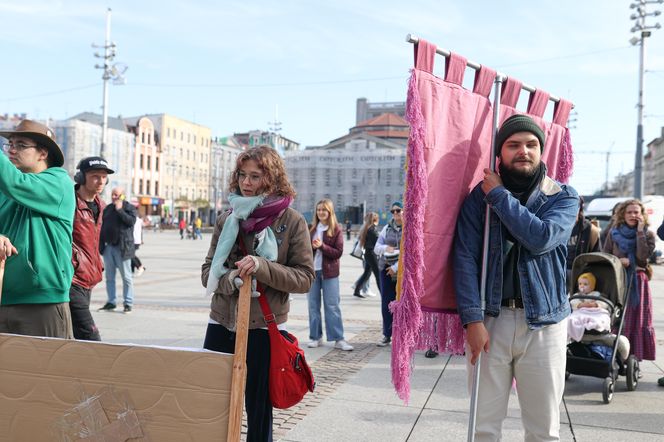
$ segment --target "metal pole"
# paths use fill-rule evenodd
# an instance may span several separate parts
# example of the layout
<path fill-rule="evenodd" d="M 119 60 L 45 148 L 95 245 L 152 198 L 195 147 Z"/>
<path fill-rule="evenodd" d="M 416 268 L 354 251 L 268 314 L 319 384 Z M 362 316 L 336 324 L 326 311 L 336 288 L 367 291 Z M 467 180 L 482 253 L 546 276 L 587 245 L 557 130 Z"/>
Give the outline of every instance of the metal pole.
<path fill-rule="evenodd" d="M 634 181 L 634 195 L 636 199 L 641 199 L 643 194 L 643 172 L 642 168 L 643 154 L 643 110 L 644 106 L 643 102 L 644 82 L 644 68 L 645 42 L 644 31 L 642 30 L 640 36 L 639 69 L 639 81 L 638 102 L 637 106 L 638 112 L 636 149 Z M 641 21 L 642 29 L 645 27 L 645 14 L 642 14 Z"/>
<path fill-rule="evenodd" d="M 111 42 L 110 38 L 111 26 L 111 9 L 108 7 L 106 15 L 106 31 L 104 47 L 104 63 L 103 84 L 103 94 L 102 117 L 102 136 L 100 152 L 100 157 L 105 157 L 105 152 L 107 144 L 108 130 L 108 102 L 109 98 L 108 87 L 108 81 L 110 78 L 110 69 L 109 62 L 112 57 L 111 52 Z"/>
<path fill-rule="evenodd" d="M 486 304 L 486 292 L 488 265 L 490 226 L 490 220 L 491 208 L 487 203 L 485 213 L 483 242 L 482 261 L 482 266 L 480 286 L 480 292 L 481 308 L 484 313 Z M 493 116 L 492 131 L 492 137 L 489 168 L 494 172 L 496 161 L 496 137 L 498 129 L 499 116 L 500 112 L 501 87 L 504 80 L 503 76 L 497 75 L 494 82 Z M 477 403 L 480 375 L 480 368 L 482 357 L 481 352 L 474 366 L 469 418 L 468 433 L 467 438 L 468 442 L 474 442 L 475 438 L 476 421 L 477 413 Z"/>

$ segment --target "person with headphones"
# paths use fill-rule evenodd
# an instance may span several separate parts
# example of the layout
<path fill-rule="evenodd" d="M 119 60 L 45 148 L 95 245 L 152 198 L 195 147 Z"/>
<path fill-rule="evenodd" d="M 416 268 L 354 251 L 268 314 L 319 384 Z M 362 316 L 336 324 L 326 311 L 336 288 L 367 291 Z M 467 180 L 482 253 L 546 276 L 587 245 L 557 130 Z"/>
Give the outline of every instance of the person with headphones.
<path fill-rule="evenodd" d="M 73 332 L 75 339 L 101 341 L 100 334 L 89 309 L 92 289 L 101 281 L 104 268 L 99 250 L 99 241 L 102 225 L 102 213 L 106 205 L 100 197 L 108 181 L 108 175 L 114 173 L 104 158 L 96 156 L 92 156 L 83 159 L 79 162 L 75 176 L 76 207 L 74 217 L 72 259 L 74 274 L 69 294 L 70 298 L 69 306 L 71 313 Z"/>

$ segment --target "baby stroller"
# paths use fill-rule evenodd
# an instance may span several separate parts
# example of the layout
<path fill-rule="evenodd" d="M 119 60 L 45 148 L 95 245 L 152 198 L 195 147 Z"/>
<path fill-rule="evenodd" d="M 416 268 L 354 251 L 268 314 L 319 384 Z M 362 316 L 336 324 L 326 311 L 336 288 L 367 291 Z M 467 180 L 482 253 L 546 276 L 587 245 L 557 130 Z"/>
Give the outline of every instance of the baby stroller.
<path fill-rule="evenodd" d="M 616 256 L 605 253 L 591 253 L 581 254 L 574 260 L 572 268 L 572 280 L 576 281 L 582 273 L 591 272 L 596 276 L 597 284 L 595 289 L 601 294 L 599 300 L 606 302 L 609 306 L 611 328 L 617 334 L 611 335 L 611 331 L 598 332 L 594 330 L 585 332 L 581 341 L 569 344 L 567 348 L 566 379 L 572 374 L 604 378 L 603 389 L 603 402 L 607 404 L 612 400 L 618 375 L 625 376 L 628 392 L 636 389 L 638 384 L 639 370 L 638 361 L 634 355 L 629 355 L 625 361 L 621 361 L 618 355 L 618 338 L 623 328 L 625 312 L 628 300 L 630 287 L 626 283 L 627 278 L 626 271 L 620 261 Z M 598 333 L 611 336 L 612 346 L 610 350 L 606 352 L 603 358 L 591 350 L 591 345 L 587 343 L 596 340 Z M 569 299 L 597 299 L 596 296 L 577 294 Z"/>

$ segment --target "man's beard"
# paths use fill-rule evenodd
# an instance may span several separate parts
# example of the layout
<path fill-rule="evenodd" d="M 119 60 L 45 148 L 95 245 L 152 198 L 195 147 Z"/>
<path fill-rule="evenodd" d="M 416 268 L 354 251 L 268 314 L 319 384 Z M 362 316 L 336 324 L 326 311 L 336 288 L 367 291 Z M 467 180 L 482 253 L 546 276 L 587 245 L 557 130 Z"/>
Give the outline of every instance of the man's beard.
<path fill-rule="evenodd" d="M 539 166 L 539 162 L 535 164 L 532 162 L 530 163 L 532 166 L 530 170 L 519 169 L 515 167 L 510 164 L 509 165 L 505 163 L 501 162 L 499 167 L 500 169 L 500 174 L 502 175 L 506 173 L 517 179 L 527 179 L 531 178 L 537 174 Z"/>

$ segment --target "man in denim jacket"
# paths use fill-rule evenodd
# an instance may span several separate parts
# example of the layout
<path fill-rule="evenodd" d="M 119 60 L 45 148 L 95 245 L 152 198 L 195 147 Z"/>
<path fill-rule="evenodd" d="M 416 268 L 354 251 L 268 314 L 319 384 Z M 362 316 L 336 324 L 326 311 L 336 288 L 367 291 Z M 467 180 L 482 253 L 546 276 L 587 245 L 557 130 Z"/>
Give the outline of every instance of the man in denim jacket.
<path fill-rule="evenodd" d="M 566 357 L 566 320 L 570 312 L 566 288 L 566 245 L 571 233 L 579 207 L 578 196 L 574 189 L 548 178 L 541 155 L 544 144 L 544 133 L 530 117 L 516 114 L 505 121 L 498 132 L 496 143 L 500 160 L 499 175 L 486 168 L 483 182 L 477 185 L 464 201 L 457 223 L 454 252 L 455 288 L 459 314 L 467 333 L 467 359 L 474 366 L 482 350 L 477 416 L 476 441 L 500 440 L 513 377 L 516 381 L 526 440 L 559 440 L 559 404 L 563 395 Z M 480 298 L 480 282 L 482 266 L 483 232 L 486 204 L 491 206 L 490 233 L 486 288 L 486 305 L 482 306 Z M 469 364 L 469 383 L 472 379 L 472 370 Z"/>

